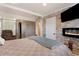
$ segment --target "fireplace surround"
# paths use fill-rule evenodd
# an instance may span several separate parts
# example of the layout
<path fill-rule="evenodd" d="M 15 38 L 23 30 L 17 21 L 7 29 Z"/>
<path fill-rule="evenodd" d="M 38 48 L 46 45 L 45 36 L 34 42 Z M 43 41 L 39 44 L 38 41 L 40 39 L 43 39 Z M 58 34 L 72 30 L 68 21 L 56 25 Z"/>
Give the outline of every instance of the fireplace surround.
<path fill-rule="evenodd" d="M 77 38 L 79 38 L 79 28 L 63 28 L 62 31 L 62 35 L 65 36 Z"/>

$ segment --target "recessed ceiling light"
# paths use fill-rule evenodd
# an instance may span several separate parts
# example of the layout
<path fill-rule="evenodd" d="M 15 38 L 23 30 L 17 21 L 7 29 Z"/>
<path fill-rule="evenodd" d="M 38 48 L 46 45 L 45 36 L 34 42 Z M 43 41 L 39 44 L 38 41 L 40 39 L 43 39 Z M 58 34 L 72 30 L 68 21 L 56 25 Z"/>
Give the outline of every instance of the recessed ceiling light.
<path fill-rule="evenodd" d="M 47 4 L 45 3 L 43 3 L 43 6 L 47 6 Z"/>

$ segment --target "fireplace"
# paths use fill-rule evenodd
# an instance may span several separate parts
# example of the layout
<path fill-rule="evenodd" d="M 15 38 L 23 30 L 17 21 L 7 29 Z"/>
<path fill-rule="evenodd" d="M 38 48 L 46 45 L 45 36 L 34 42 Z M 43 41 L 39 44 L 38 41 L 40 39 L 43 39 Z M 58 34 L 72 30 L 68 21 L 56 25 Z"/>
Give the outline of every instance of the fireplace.
<path fill-rule="evenodd" d="M 63 36 L 74 37 L 79 38 L 79 28 L 63 28 L 62 30 L 63 34 L 62 32 Z"/>

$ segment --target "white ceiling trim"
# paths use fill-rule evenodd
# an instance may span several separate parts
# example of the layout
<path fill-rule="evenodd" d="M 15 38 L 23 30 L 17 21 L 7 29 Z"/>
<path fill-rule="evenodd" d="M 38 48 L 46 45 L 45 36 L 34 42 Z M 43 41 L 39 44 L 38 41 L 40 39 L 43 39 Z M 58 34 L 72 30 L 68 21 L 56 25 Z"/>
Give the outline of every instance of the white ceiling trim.
<path fill-rule="evenodd" d="M 78 3 L 71 4 L 70 6 L 67 6 L 58 10 L 57 10 L 54 12 L 47 15 L 42 15 L 38 13 L 30 11 L 31 10 L 26 10 L 19 7 L 14 6 L 10 5 L 3 3 L 5 4 L 1 3 L 3 4 L 0 4 L 2 6 L 10 8 L 16 10 L 20 11 L 33 15 L 43 17 L 51 17 L 49 16 L 53 17 L 53 15 L 56 15 L 62 12 L 68 8 L 76 4 Z"/>
<path fill-rule="evenodd" d="M 43 16 L 37 13 L 27 10 L 17 7 L 5 4 L 0 4 L 2 6 L 10 8 L 16 10 L 20 11 L 31 14 L 37 16 L 43 17 Z"/>
<path fill-rule="evenodd" d="M 19 15 L 7 13 L 0 11 L 0 18 L 3 19 L 17 19 L 18 21 L 18 19 L 22 20 L 35 21 L 35 18 L 31 18 Z"/>

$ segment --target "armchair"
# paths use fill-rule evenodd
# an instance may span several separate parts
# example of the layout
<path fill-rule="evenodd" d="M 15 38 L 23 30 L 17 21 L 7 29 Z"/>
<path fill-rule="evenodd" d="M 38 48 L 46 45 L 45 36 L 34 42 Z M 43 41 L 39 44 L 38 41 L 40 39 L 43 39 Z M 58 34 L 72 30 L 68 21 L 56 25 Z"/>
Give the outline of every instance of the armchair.
<path fill-rule="evenodd" d="M 14 36 L 12 30 L 2 30 L 2 32 L 1 37 L 5 39 L 5 40 L 9 40 L 16 39 L 16 38 L 15 34 Z"/>

